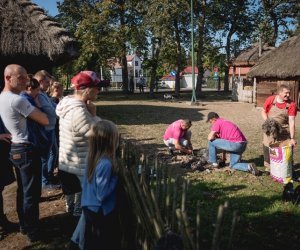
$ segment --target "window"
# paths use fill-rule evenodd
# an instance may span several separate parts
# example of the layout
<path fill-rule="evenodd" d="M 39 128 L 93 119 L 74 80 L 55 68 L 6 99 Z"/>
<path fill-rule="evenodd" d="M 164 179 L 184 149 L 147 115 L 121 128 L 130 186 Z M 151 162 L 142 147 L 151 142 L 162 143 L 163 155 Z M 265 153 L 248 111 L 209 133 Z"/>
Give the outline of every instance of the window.
<path fill-rule="evenodd" d="M 135 66 L 139 66 L 139 61 L 135 61 Z"/>

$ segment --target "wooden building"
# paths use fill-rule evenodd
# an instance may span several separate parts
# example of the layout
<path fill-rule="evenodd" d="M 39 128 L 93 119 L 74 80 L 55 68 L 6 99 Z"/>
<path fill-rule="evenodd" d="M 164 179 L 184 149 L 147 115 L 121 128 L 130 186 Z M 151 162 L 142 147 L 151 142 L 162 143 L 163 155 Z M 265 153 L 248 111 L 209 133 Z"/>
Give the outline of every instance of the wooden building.
<path fill-rule="evenodd" d="M 249 73 L 250 69 L 263 57 L 272 51 L 274 48 L 267 45 L 269 44 L 260 45 L 259 43 L 255 43 L 250 47 L 242 51 L 237 57 L 233 59 L 230 65 L 229 74 L 229 80 L 232 86 L 232 100 L 235 101 L 248 102 L 253 103 L 253 81 L 247 77 L 247 73 Z"/>
<path fill-rule="evenodd" d="M 25 67 L 29 73 L 34 73 L 39 70 L 44 69 L 51 72 L 52 68 L 56 66 L 61 65 L 75 58 L 79 55 L 76 42 L 60 24 L 56 22 L 45 14 L 44 10 L 29 0 L 1 0 L 0 4 L 0 81 L 3 85 L 3 72 L 5 67 L 9 64 L 19 64 Z"/>
<path fill-rule="evenodd" d="M 277 86 L 283 83 L 288 84 L 291 88 L 291 99 L 297 103 L 299 109 L 299 94 L 300 72 L 300 36 L 294 36 L 281 44 L 281 45 L 263 58 L 261 58 L 254 67 L 253 66 L 247 76 L 254 78 L 255 102 L 258 107 L 262 106 L 267 97 L 276 93 Z"/>

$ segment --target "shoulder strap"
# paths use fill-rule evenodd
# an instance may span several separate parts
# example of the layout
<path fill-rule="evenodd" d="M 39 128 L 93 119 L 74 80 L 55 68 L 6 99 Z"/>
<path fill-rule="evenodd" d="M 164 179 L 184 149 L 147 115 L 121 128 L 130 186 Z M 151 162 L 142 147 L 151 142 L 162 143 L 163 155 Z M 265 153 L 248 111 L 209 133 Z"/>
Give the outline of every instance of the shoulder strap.
<path fill-rule="evenodd" d="M 272 105 L 274 105 L 275 106 L 277 102 L 277 95 L 275 95 L 273 100 Z"/>

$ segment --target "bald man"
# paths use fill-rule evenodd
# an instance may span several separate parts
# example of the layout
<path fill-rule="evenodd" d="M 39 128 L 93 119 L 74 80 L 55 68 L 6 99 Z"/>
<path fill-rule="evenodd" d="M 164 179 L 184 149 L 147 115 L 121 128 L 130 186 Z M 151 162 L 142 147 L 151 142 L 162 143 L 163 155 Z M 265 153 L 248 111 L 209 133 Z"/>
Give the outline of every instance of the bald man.
<path fill-rule="evenodd" d="M 31 119 L 42 125 L 48 125 L 49 121 L 45 114 L 33 106 L 24 98 L 18 95 L 25 89 L 28 78 L 25 68 L 19 65 L 11 64 L 6 67 L 4 71 L 4 79 L 5 85 L 0 97 L 0 114 L 7 132 L 11 134 L 11 143 L 10 158 L 15 168 L 18 187 L 17 190 L 17 210 L 20 226 L 20 231 L 28 237 L 31 242 L 39 240 L 38 232 L 39 216 L 39 200 L 41 192 L 41 161 L 39 155 L 28 140 L 27 119 Z"/>

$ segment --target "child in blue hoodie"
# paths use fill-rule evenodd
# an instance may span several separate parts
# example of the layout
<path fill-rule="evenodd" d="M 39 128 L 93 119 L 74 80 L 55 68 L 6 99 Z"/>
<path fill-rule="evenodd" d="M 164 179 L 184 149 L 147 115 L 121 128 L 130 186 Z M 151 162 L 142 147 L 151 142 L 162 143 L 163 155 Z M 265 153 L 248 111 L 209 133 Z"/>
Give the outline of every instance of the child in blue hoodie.
<path fill-rule="evenodd" d="M 85 228 L 85 243 L 84 249 L 119 249 L 119 245 L 120 241 L 116 239 L 116 231 L 118 231 L 116 211 L 116 188 L 118 179 L 116 173 L 117 173 L 116 158 L 116 150 L 118 146 L 119 136 L 117 128 L 115 124 L 106 120 L 102 120 L 92 126 L 89 136 L 89 148 L 86 173 L 83 179 L 83 186 L 81 203 L 86 223 Z"/>

